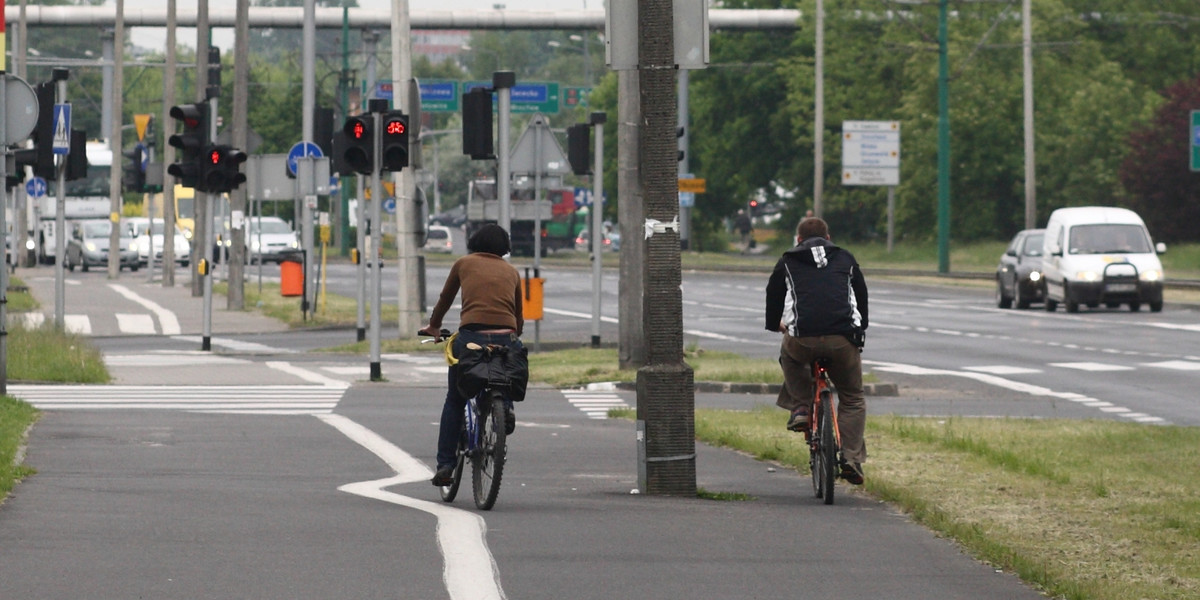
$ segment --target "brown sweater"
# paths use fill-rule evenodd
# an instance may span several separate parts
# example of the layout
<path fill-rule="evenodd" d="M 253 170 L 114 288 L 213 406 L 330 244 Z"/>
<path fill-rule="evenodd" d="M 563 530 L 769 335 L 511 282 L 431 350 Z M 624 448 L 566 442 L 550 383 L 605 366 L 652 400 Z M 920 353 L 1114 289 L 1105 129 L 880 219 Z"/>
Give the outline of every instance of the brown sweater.
<path fill-rule="evenodd" d="M 452 266 L 438 301 L 431 314 L 429 321 L 430 327 L 437 329 L 441 327 L 443 318 L 461 289 L 462 293 L 462 306 L 460 316 L 460 326 L 475 325 L 487 325 L 499 328 L 512 328 L 520 335 L 523 329 L 521 280 L 518 271 L 500 257 L 490 253 L 476 252 L 458 259 Z"/>

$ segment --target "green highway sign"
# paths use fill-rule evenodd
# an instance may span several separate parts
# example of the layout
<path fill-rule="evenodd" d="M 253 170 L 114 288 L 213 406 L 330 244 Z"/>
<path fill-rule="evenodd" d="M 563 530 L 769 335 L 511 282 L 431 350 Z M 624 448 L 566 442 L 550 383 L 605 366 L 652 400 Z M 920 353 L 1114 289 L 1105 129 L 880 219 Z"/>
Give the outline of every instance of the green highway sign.
<path fill-rule="evenodd" d="M 1189 133 L 1190 143 L 1190 171 L 1200 171 L 1200 110 L 1193 110 L 1190 114 L 1190 129 Z"/>
<path fill-rule="evenodd" d="M 560 110 L 560 99 L 559 82 L 521 82 L 512 88 L 510 94 L 512 113 L 530 113 L 557 114 Z M 462 93 L 466 93 L 477 87 L 492 87 L 492 81 L 467 81 L 462 86 Z M 497 102 L 498 94 L 493 97 L 493 102 Z"/>

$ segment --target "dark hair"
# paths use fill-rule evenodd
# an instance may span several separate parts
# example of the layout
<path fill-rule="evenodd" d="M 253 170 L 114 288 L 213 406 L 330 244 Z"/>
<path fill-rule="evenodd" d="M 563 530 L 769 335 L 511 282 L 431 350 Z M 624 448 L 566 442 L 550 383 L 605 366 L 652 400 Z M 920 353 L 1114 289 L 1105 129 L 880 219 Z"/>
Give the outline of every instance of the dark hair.
<path fill-rule="evenodd" d="M 468 252 L 472 253 L 479 252 L 484 252 L 502 256 L 510 253 L 511 247 L 508 233 L 500 225 L 489 223 L 484 225 L 469 238 L 467 245 Z"/>
<path fill-rule="evenodd" d="M 823 219 L 816 217 L 807 217 L 801 220 L 797 228 L 797 237 L 802 241 L 814 237 L 826 238 L 829 234 L 828 225 Z"/>

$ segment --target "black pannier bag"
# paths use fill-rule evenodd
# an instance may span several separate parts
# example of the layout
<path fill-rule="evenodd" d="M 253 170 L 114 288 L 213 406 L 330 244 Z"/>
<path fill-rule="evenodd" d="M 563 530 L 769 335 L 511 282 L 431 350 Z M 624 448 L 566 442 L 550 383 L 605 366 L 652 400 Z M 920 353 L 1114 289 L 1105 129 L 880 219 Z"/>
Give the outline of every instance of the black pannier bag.
<path fill-rule="evenodd" d="M 471 348 L 474 344 L 469 344 L 458 358 L 458 372 L 457 383 L 460 394 L 464 397 L 473 397 L 489 383 L 492 388 L 505 391 L 509 399 L 515 402 L 524 401 L 528 383 L 528 355 L 526 347 L 512 348 L 501 346 L 481 348 Z"/>

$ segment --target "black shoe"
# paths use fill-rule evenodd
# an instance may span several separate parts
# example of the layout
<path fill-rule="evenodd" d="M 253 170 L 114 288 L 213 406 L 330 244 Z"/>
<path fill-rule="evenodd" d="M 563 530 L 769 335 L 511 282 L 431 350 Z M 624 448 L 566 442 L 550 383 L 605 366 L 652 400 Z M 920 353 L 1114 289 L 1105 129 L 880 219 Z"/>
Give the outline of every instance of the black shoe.
<path fill-rule="evenodd" d="M 505 427 L 506 435 L 511 435 L 515 431 L 516 423 L 515 413 L 511 408 L 506 411 L 505 416 Z"/>
<path fill-rule="evenodd" d="M 843 460 L 841 463 L 840 477 L 853 485 L 862 485 L 864 481 L 864 477 L 861 466 L 857 463 L 853 463 Z"/>
<path fill-rule="evenodd" d="M 809 428 L 809 423 L 807 409 L 805 408 L 801 408 L 791 412 L 786 428 L 791 431 L 803 431 Z"/>
<path fill-rule="evenodd" d="M 437 471 L 431 481 L 434 486 L 441 487 L 449 486 L 453 484 L 453 478 L 454 466 L 449 466 L 437 470 Z"/>

